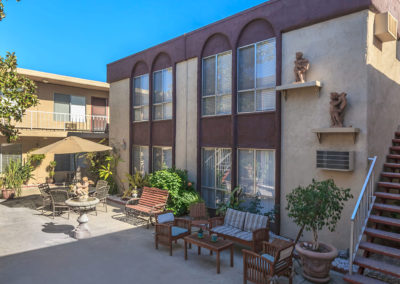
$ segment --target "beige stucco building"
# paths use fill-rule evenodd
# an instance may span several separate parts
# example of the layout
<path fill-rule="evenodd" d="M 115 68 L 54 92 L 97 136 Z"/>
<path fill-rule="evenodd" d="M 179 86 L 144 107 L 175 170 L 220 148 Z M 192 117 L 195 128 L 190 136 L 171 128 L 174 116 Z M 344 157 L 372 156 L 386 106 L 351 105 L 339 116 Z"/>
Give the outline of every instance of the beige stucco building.
<path fill-rule="evenodd" d="M 23 161 L 32 150 L 48 145 L 71 135 L 77 135 L 81 137 L 97 141 L 108 139 L 109 105 L 108 107 L 109 84 L 102 82 L 95 81 L 18 68 L 18 73 L 34 80 L 37 87 L 38 105 L 27 110 L 22 122 L 15 124 L 20 131 L 19 140 L 8 145 L 6 138 L 0 136 L 0 172 L 4 169 L 11 158 L 21 158 Z M 48 154 L 33 172 L 33 178 L 27 184 L 37 184 L 45 182 L 48 175 L 46 169 L 52 159 L 57 162 L 55 178 L 56 183 L 66 181 L 68 174 L 74 171 L 73 155 L 56 155 Z M 83 172 L 84 163 L 80 163 Z"/>
<path fill-rule="evenodd" d="M 261 195 L 264 212 L 278 206 L 279 210 L 275 230 L 288 237 L 295 238 L 299 228 L 287 216 L 285 196 L 299 185 L 308 185 L 313 178 L 319 180 L 331 178 L 341 187 L 350 188 L 354 198 L 347 203 L 335 232 L 322 231 L 320 238 L 342 249 L 349 247 L 349 227 L 350 217 L 364 182 L 369 166 L 368 157 L 378 156 L 376 171 L 381 171 L 394 133 L 399 126 L 400 92 L 400 75 L 399 46 L 396 32 L 386 38 L 378 37 L 375 32 L 389 27 L 376 20 L 378 15 L 390 12 L 394 19 L 399 17 L 400 4 L 396 1 L 358 1 L 279 0 L 268 2 L 151 48 L 108 64 L 108 81 L 110 85 L 110 144 L 120 149 L 123 161 L 119 165 L 118 174 L 122 177 L 135 171 L 152 172 L 160 161 L 166 165 L 186 169 L 210 208 L 215 208 L 235 186 L 244 187 L 247 196 Z M 329 170 L 316 167 L 317 151 L 340 151 L 354 156 L 354 164 L 347 169 Z M 348 103 L 344 120 L 346 131 L 332 130 L 329 112 L 331 92 L 347 93 Z M 310 63 L 306 85 L 293 85 L 295 78 L 293 70 L 296 51 L 301 51 Z M 159 81 L 159 74 L 167 74 Z M 163 103 L 162 113 L 157 107 Z M 307 232 L 303 238 L 309 239 Z"/>

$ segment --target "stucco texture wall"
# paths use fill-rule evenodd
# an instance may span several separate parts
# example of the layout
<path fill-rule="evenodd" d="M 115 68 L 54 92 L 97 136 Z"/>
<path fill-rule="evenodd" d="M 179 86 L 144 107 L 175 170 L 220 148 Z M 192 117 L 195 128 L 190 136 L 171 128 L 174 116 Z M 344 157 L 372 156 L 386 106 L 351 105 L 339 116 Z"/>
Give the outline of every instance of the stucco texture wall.
<path fill-rule="evenodd" d="M 129 121 L 130 106 L 129 100 L 130 94 L 130 79 L 124 79 L 110 84 L 110 96 L 109 100 L 110 112 L 109 145 L 115 148 L 119 153 L 121 160 L 118 164 L 117 169 L 117 174 L 120 180 L 119 188 L 120 192 L 129 186 L 126 180 L 126 174 L 129 173 Z"/>
<path fill-rule="evenodd" d="M 104 98 L 108 98 L 108 92 L 96 90 L 66 86 L 59 85 L 53 84 L 47 84 L 40 82 L 35 82 L 37 86 L 37 93 L 40 103 L 35 107 L 30 109 L 33 110 L 43 111 L 50 112 L 54 112 L 54 93 L 67 94 L 69 95 L 84 96 L 86 101 L 86 114 L 89 115 L 91 114 L 91 98 L 93 97 Z"/>
<path fill-rule="evenodd" d="M 389 152 L 389 148 L 392 144 L 391 138 L 394 138 L 394 133 L 398 128 L 400 124 L 400 62 L 396 55 L 398 42 L 393 41 L 382 43 L 374 36 L 374 27 L 375 13 L 369 11 L 368 16 L 367 58 L 368 86 L 368 151 L 371 157 L 377 155 L 376 171 L 375 179 L 379 179 L 379 173 L 383 168 L 383 164 L 386 160 L 386 156 Z"/>
<path fill-rule="evenodd" d="M 197 172 L 197 92 L 197 67 L 198 62 L 197 57 L 189 60 L 181 62 L 176 65 L 176 136 L 176 156 L 175 163 L 177 168 L 185 169 L 188 171 L 189 179 L 196 182 Z"/>
<path fill-rule="evenodd" d="M 311 67 L 307 74 L 307 81 L 318 80 L 322 82 L 323 86 L 319 97 L 313 89 L 296 90 L 288 91 L 287 100 L 282 100 L 282 135 L 281 216 L 281 234 L 294 238 L 300 229 L 288 218 L 286 208 L 287 204 L 286 195 L 299 185 L 305 186 L 312 182 L 313 178 L 320 180 L 332 178 L 339 187 L 350 188 L 355 198 L 347 202 L 335 232 L 324 230 L 320 232 L 320 241 L 331 243 L 341 249 L 349 247 L 349 219 L 363 182 L 367 168 L 367 85 L 366 46 L 368 11 L 363 11 L 292 31 L 283 34 L 282 67 L 282 84 L 290 83 L 295 81 L 293 70 L 296 51 L 302 51 L 310 63 Z M 361 132 L 355 144 L 351 135 L 324 135 L 320 144 L 312 129 L 330 127 L 329 103 L 331 92 L 347 92 L 348 104 L 344 121 L 345 125 L 360 128 Z M 344 172 L 320 170 L 316 169 L 316 153 L 318 149 L 327 150 L 336 150 L 355 151 L 355 168 L 353 172 Z M 311 234 L 307 231 L 301 239 L 312 240 Z"/>

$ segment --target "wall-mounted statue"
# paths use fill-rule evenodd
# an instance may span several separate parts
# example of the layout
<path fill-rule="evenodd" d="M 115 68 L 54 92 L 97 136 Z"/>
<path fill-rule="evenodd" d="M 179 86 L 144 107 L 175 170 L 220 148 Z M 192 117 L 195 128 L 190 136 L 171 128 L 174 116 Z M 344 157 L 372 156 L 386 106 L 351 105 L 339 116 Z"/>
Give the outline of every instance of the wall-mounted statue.
<path fill-rule="evenodd" d="M 296 60 L 294 63 L 295 65 L 294 70 L 296 81 L 297 82 L 304 83 L 306 79 L 306 73 L 309 69 L 310 65 L 308 60 L 303 57 L 303 53 L 301 52 L 296 52 Z"/>
<path fill-rule="evenodd" d="M 343 122 L 344 118 L 344 114 L 347 103 L 347 97 L 346 99 L 347 94 L 343 92 L 342 93 L 333 92 L 330 96 L 330 109 L 331 123 L 331 127 L 344 127 Z"/>

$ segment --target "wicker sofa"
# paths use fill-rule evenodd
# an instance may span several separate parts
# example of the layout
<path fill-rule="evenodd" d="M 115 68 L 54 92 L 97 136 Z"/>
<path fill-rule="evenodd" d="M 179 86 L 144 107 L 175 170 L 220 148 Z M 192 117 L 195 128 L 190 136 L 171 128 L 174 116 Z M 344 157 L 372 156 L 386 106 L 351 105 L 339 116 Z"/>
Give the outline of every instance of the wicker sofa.
<path fill-rule="evenodd" d="M 225 217 L 214 217 L 209 220 L 209 226 L 210 232 L 222 237 L 244 245 L 250 247 L 254 252 L 258 252 L 262 250 L 262 245 L 263 241 L 269 241 L 269 231 L 270 221 L 268 217 L 266 216 L 254 214 L 247 212 L 243 212 L 232 209 L 228 209 L 226 213 Z"/>

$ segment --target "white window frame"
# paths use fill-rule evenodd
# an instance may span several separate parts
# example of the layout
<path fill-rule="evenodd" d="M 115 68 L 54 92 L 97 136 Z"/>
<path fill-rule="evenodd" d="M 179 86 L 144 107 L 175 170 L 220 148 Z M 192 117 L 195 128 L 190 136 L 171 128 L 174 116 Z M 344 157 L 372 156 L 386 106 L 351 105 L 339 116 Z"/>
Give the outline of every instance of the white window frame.
<path fill-rule="evenodd" d="M 240 114 L 252 113 L 257 112 L 257 113 L 275 111 L 276 109 L 276 102 L 274 107 L 263 110 L 257 110 L 257 91 L 261 91 L 268 90 L 274 91 L 276 97 L 276 39 L 277 38 L 273 37 L 268 39 L 257 42 L 250 44 L 244 46 L 238 47 L 237 52 L 237 83 L 237 87 L 236 85 L 237 91 L 237 113 Z M 275 86 L 270 88 L 257 88 L 257 65 L 256 67 L 257 59 L 257 45 L 266 42 L 275 42 Z M 240 61 L 239 54 L 239 50 L 250 46 L 254 46 L 254 88 L 242 90 L 239 90 L 239 59 Z M 254 100 L 254 111 L 239 111 L 239 93 L 253 92 Z"/>
<path fill-rule="evenodd" d="M 251 148 L 238 148 L 237 151 L 237 163 L 236 168 L 237 186 L 240 186 L 239 179 L 239 162 L 240 164 L 239 155 L 239 151 L 242 150 L 253 151 L 253 166 L 255 167 L 254 172 L 253 179 L 253 183 L 254 193 L 250 194 L 245 192 L 243 194 L 246 196 L 253 197 L 257 195 L 256 189 L 257 165 L 256 152 L 259 151 L 270 151 L 274 153 L 274 174 L 273 172 L 274 178 L 274 194 L 276 191 L 276 149 L 271 149 Z M 258 197 L 263 198 L 268 198 L 266 197 L 261 195 Z"/>
<path fill-rule="evenodd" d="M 201 150 L 201 169 L 202 169 L 201 173 L 203 174 L 204 154 L 203 150 L 214 150 L 214 161 L 216 161 L 216 149 L 226 150 L 230 150 L 231 154 L 231 163 L 230 167 L 231 171 L 231 178 L 232 176 L 232 166 L 233 168 L 232 161 L 232 152 L 233 152 L 232 148 L 224 147 L 202 147 Z M 223 189 L 221 188 L 204 186 L 202 182 L 201 186 L 201 189 L 211 190 L 215 192 L 214 196 L 217 197 L 216 191 L 220 191 L 226 194 L 231 192 L 231 190 L 227 189 Z M 216 185 L 217 183 L 217 172 L 218 171 L 214 170 L 214 179 Z M 213 208 L 217 208 L 216 198 L 213 200 L 214 204 Z M 201 175 L 201 181 L 204 179 Z M 216 169 L 217 168 L 215 164 L 214 169 Z"/>
<path fill-rule="evenodd" d="M 152 169 L 153 173 L 155 171 L 154 166 L 155 162 L 154 164 L 154 157 L 155 157 L 154 153 L 154 149 L 156 148 L 161 149 L 162 153 L 161 158 L 162 159 L 161 163 L 163 166 L 164 162 L 164 157 L 163 152 L 166 150 L 171 150 L 171 159 L 172 157 L 172 147 L 166 146 L 153 146 L 152 149 Z M 162 170 L 163 170 L 163 168 L 159 169 Z M 171 163 L 171 167 L 173 166 Z M 171 162 L 172 164 L 172 161 Z"/>
<path fill-rule="evenodd" d="M 149 149 L 150 147 L 146 145 L 134 145 L 136 144 L 132 145 L 132 171 L 134 175 L 136 173 L 135 169 L 134 160 L 134 147 L 139 147 L 139 151 L 142 152 L 143 147 L 145 152 L 146 150 L 147 152 L 147 156 L 148 158 L 147 165 L 149 165 Z M 150 169 L 143 169 L 143 172 L 140 171 L 141 174 L 147 174 L 149 170 Z M 138 162 L 142 162 L 142 160 L 141 160 Z"/>
<path fill-rule="evenodd" d="M 154 78 L 156 73 L 162 72 L 166 72 L 167 70 L 171 70 L 172 86 L 172 90 L 171 90 L 173 93 L 173 86 L 174 82 L 172 66 L 167 68 L 159 70 L 153 72 L 152 77 L 153 80 L 152 85 L 153 85 L 152 90 L 152 120 L 156 121 L 163 120 L 168 120 L 172 119 L 173 114 L 171 114 L 171 118 L 165 118 L 164 108 L 164 104 L 165 105 L 172 103 L 171 109 L 173 106 L 173 98 L 171 95 L 171 99 L 170 101 L 166 101 L 163 93 L 163 101 L 158 103 L 154 102 L 155 95 L 154 84 Z M 155 119 L 155 107 L 161 105 L 162 107 L 162 118 Z M 162 89 L 164 88 L 164 84 L 165 84 L 164 80 L 164 76 L 162 74 Z"/>
<path fill-rule="evenodd" d="M 148 98 L 148 103 L 146 104 L 139 105 L 135 106 L 135 79 L 139 79 L 142 80 L 142 77 L 147 76 L 148 86 L 147 85 L 147 90 L 149 93 L 149 74 L 147 73 L 142 75 L 134 77 L 133 78 L 132 86 L 133 88 L 132 94 L 133 104 L 133 112 L 137 109 L 141 109 L 143 114 L 143 110 L 146 105 L 149 109 L 149 105 L 150 97 L 149 97 Z M 135 119 L 134 112 L 133 114 L 133 119 L 132 117 L 133 122 L 136 122 L 149 121 L 149 118 L 150 112 L 148 108 L 148 117 L 147 119 L 135 120 Z M 148 96 L 150 95 L 148 93 Z"/>
<path fill-rule="evenodd" d="M 202 104 L 202 109 L 201 113 L 202 117 L 220 116 L 225 115 L 231 115 L 232 111 L 232 107 L 228 113 L 223 113 L 217 114 L 217 97 L 221 97 L 229 95 L 231 96 L 231 105 L 232 103 L 232 88 L 231 86 L 231 91 L 228 95 L 228 93 L 218 93 L 218 57 L 224 55 L 228 54 L 230 53 L 232 57 L 232 50 L 228 50 L 230 51 L 225 51 L 220 53 L 205 57 L 202 58 L 202 92 L 201 96 Z M 210 58 L 214 58 L 215 64 L 215 75 L 214 90 L 214 94 L 205 96 L 203 95 L 204 87 L 203 82 L 204 84 L 204 76 L 205 72 L 204 67 L 204 61 Z M 214 114 L 204 114 L 203 112 L 204 108 L 204 104 L 205 98 L 212 98 L 210 97 L 214 97 Z M 232 63 L 231 66 L 231 70 L 230 75 L 232 81 Z"/>

